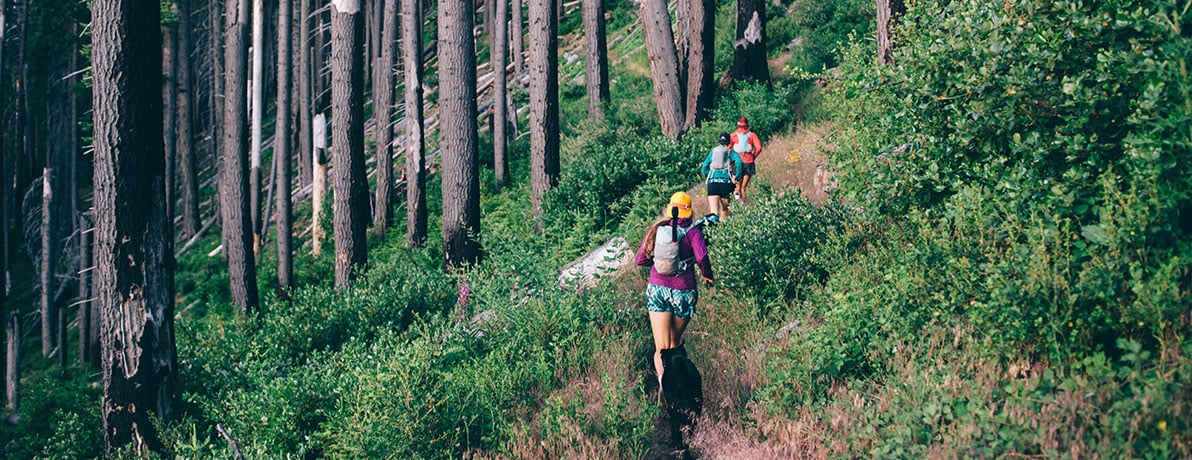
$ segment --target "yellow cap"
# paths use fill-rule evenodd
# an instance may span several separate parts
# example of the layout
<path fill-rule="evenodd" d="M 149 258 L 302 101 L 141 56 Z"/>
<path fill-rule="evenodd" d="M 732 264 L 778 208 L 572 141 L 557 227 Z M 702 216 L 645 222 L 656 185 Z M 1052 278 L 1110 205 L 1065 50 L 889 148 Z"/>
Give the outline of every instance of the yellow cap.
<path fill-rule="evenodd" d="M 667 217 L 671 217 L 671 211 L 674 207 L 678 209 L 678 218 L 687 218 L 692 216 L 692 199 L 687 193 L 679 191 L 673 194 L 667 207 L 665 213 Z"/>

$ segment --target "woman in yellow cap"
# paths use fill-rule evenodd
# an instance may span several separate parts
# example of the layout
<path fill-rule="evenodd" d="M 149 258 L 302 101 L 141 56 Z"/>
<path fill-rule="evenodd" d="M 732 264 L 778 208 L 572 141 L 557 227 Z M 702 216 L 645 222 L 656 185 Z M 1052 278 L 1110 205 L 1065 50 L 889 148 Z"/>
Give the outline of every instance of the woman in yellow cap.
<path fill-rule="evenodd" d="M 681 347 L 682 335 L 694 312 L 698 297 L 695 273 L 695 264 L 699 266 L 705 286 L 712 286 L 714 278 L 705 240 L 701 227 L 692 226 L 692 199 L 686 192 L 676 192 L 671 196 L 669 204 L 664 208 L 664 217 L 650 226 L 636 256 L 636 265 L 651 267 L 646 294 L 647 304 L 655 347 L 654 364 L 660 383 L 663 375 L 662 351 Z"/>

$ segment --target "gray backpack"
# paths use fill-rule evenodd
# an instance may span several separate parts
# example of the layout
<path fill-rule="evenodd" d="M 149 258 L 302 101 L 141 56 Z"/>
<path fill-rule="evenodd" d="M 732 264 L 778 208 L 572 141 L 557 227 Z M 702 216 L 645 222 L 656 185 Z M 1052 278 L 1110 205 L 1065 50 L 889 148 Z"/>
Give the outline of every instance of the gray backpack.
<path fill-rule="evenodd" d="M 712 151 L 712 156 L 710 166 L 710 171 L 714 172 L 717 171 L 728 171 L 730 165 L 728 149 L 723 146 L 717 146 Z"/>
<path fill-rule="evenodd" d="M 689 228 L 669 224 L 657 226 L 654 248 L 654 268 L 660 275 L 672 276 L 686 271 L 689 261 L 681 260 L 679 250 L 680 242 L 685 235 Z"/>

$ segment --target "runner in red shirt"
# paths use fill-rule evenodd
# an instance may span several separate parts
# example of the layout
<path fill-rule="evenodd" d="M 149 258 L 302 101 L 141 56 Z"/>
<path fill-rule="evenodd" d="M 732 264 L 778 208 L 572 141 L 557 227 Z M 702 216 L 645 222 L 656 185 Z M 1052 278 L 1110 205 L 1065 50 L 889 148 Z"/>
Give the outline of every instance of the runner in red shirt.
<path fill-rule="evenodd" d="M 731 135 L 732 148 L 740 157 L 743 164 L 742 171 L 737 175 L 741 178 L 737 183 L 735 197 L 744 204 L 746 200 L 746 190 L 752 176 L 756 174 L 755 160 L 762 153 L 762 145 L 757 135 L 749 130 L 748 120 L 744 117 L 740 117 L 737 122 L 738 129 Z"/>

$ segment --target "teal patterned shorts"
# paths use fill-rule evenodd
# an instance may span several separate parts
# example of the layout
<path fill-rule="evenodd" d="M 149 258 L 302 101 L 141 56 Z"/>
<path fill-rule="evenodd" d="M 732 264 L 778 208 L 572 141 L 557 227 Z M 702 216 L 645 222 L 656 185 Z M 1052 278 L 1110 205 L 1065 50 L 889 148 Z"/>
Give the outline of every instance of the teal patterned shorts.
<path fill-rule="evenodd" d="M 652 312 L 671 313 L 680 318 L 689 319 L 693 315 L 698 298 L 697 290 L 678 290 L 652 284 L 648 284 L 646 290 L 647 309 Z"/>

